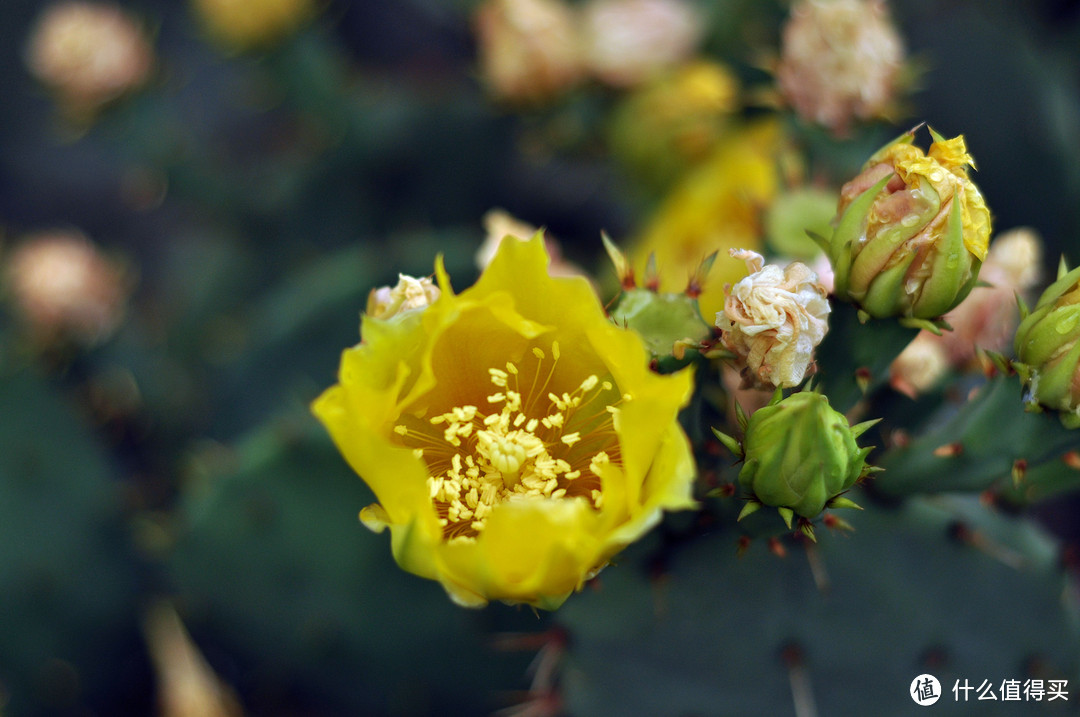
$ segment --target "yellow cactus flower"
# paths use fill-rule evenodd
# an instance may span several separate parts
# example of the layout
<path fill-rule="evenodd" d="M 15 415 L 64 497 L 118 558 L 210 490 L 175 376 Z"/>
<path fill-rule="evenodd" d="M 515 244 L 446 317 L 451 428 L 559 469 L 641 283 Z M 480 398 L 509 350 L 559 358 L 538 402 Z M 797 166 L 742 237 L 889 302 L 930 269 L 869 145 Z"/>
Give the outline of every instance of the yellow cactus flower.
<path fill-rule="evenodd" d="M 317 12 L 315 0 L 190 0 L 194 10 L 210 35 L 223 45 L 233 50 L 246 51 L 274 44 L 297 29 Z"/>
<path fill-rule="evenodd" d="M 456 603 L 476 608 L 493 599 L 555 609 L 624 546 L 638 538 L 659 520 L 662 510 L 692 508 L 691 487 L 695 469 L 688 441 L 676 418 L 691 392 L 692 378 L 686 373 L 660 377 L 648 369 L 648 355 L 639 337 L 610 323 L 588 282 L 582 278 L 551 278 L 542 238 L 538 234 L 529 241 L 506 241 L 474 286 L 456 295 L 440 262 L 435 268 L 441 296 L 427 307 L 387 321 L 364 317 L 361 344 L 344 351 L 337 384 L 322 394 L 312 406 L 348 462 L 372 488 L 379 502 L 361 512 L 361 520 L 374 531 L 391 528 L 393 556 L 404 570 L 439 581 Z"/>
<path fill-rule="evenodd" d="M 738 131 L 720 143 L 710 158 L 683 179 L 666 198 L 648 223 L 632 252 L 632 260 L 642 274 L 649 253 L 655 253 L 661 291 L 680 292 L 706 256 L 719 250 L 719 255 L 706 278 L 699 303 L 702 316 L 712 316 L 722 309 L 725 299 L 724 284 L 736 282 L 746 274 L 743 263 L 729 256 L 728 251 L 735 248 L 760 248 L 762 212 L 776 194 L 779 183 L 778 158 L 783 150 L 783 136 L 779 123 L 768 121 Z"/>

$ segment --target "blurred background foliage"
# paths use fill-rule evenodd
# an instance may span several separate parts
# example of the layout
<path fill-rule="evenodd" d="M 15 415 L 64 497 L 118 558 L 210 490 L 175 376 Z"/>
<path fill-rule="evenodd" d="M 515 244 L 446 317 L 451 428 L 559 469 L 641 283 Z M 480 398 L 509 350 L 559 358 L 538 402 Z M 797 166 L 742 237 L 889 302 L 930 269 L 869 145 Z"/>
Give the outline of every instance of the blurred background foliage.
<path fill-rule="evenodd" d="M 86 117 L 67 114 L 26 69 L 27 39 L 46 3 L 6 0 L 0 12 L 0 268 L 37 232 L 83 231 L 118 269 L 127 309 L 116 330 L 91 342 L 37 334 L 7 293 L 0 322 L 0 714 L 253 714 L 480 714 L 518 704 L 552 669 L 544 660 L 567 639 L 553 617 L 497 605 L 476 613 L 452 606 L 438 587 L 395 569 L 384 539 L 363 531 L 355 515 L 372 498 L 308 414 L 307 403 L 333 381 L 341 349 L 358 341 L 358 317 L 371 287 L 394 282 L 398 272 L 427 275 L 440 252 L 459 290 L 473 281 L 486 211 L 499 206 L 560 238 L 563 254 L 613 289 L 613 274 L 602 259 L 601 230 L 623 243 L 641 235 L 687 168 L 634 139 L 626 91 L 588 83 L 547 104 L 518 107 L 493 100 L 478 77 L 472 0 L 326 0 L 295 31 L 254 50 L 236 51 L 211 38 L 189 4 L 163 0 L 124 0 L 149 33 L 156 62 L 146 86 Z M 783 115 L 802 173 L 835 190 L 881 142 L 923 120 L 948 136 L 964 132 L 998 229 L 1031 226 L 1043 236 L 1048 271 L 1061 253 L 1080 263 L 1080 5 L 1070 0 L 905 0 L 892 7 L 896 22 L 921 73 L 894 123 L 861 126 L 844 140 Z M 604 621 L 605 599 L 634 603 L 636 573 L 615 569 L 607 591 L 570 600 L 564 622 L 604 634 L 581 651 L 568 687 L 581 713 L 783 714 L 791 700 L 744 693 L 712 712 L 701 705 L 730 696 L 747 674 L 725 664 L 766 658 L 731 645 L 697 655 L 699 669 L 732 671 L 712 694 L 654 705 L 599 679 L 613 654 L 641 658 Z M 770 86 L 765 57 L 777 53 L 786 3 L 719 0 L 701 3 L 703 31 L 699 55 L 726 65 L 749 96 Z M 1061 498 L 1038 509 L 1062 540 L 1077 544 L 1076 500 Z M 716 551 L 714 582 L 738 573 L 731 541 L 694 547 Z M 895 535 L 942 520 L 918 505 L 892 520 Z M 871 528 L 864 537 L 867 562 L 890 550 L 890 541 Z M 979 574 L 967 584 L 994 591 L 1008 579 Z M 875 638 L 874 664 L 888 665 L 890 647 Z M 773 114 L 765 103 L 739 110 L 748 120 Z M 778 601 L 772 608 L 787 621 L 801 607 Z M 678 688 L 659 678 L 651 699 Z M 672 622 L 665 645 L 687 639 Z M 746 578 L 767 592 L 768 572 Z M 725 636 L 742 647 L 754 640 L 737 632 Z M 166 616 L 179 614 L 193 641 Z M 899 687 L 911 670 L 889 671 Z M 1012 592 L 1007 610 L 1025 609 Z M 203 658 L 184 658 L 193 643 Z"/>

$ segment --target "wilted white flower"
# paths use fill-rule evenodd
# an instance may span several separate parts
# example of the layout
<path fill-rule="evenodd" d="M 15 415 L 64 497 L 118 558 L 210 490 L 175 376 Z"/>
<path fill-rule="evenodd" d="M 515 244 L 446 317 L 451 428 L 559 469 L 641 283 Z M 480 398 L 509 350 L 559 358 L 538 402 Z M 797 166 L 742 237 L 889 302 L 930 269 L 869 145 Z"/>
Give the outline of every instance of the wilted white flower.
<path fill-rule="evenodd" d="M 803 0 L 792 7 L 791 18 L 783 30 L 781 59 L 777 72 L 780 91 L 801 117 L 824 126 L 839 134 L 845 133 L 853 119 L 867 119 L 884 115 L 893 103 L 899 73 L 904 61 L 903 43 L 891 21 L 885 0 Z"/>
<path fill-rule="evenodd" d="M 626 87 L 637 85 L 684 60 L 692 54 L 699 40 L 701 23 L 693 8 L 682 0 L 592 0 L 583 9 L 584 44 L 585 62 L 590 72 L 599 79 L 613 86 Z"/>
<path fill-rule="evenodd" d="M 27 239 L 12 252 L 6 263 L 5 282 L 16 307 L 36 337 L 45 344 L 62 337 L 86 344 L 93 344 L 105 338 L 115 330 L 122 318 L 130 286 L 123 270 L 105 257 L 83 234 L 73 231 L 59 231 L 36 235 Z"/>
<path fill-rule="evenodd" d="M 55 91 L 66 108 L 76 113 L 91 113 L 100 105 L 142 85 L 149 75 L 153 62 L 153 52 L 141 26 L 118 6 L 83 2 L 62 2 L 46 9 L 31 32 L 26 54 L 27 67 L 36 78 Z"/>
<path fill-rule="evenodd" d="M 394 287 L 386 286 L 373 289 L 369 295 L 366 312 L 369 317 L 380 319 L 389 319 L 408 311 L 424 308 L 436 300 L 440 294 L 440 290 L 429 277 L 416 278 L 403 274 L 399 274 L 399 281 Z"/>
<path fill-rule="evenodd" d="M 548 100 L 570 88 L 581 79 L 583 73 L 578 29 L 572 9 L 560 0 L 487 0 L 476 10 L 475 21 L 479 50 L 479 60 L 481 75 L 493 94 L 499 98 L 512 102 L 540 102 Z"/>
<path fill-rule="evenodd" d="M 831 310 L 824 290 L 814 272 L 802 263 L 794 262 L 782 269 L 776 265 L 763 266 L 763 257 L 754 251 L 733 249 L 729 255 L 745 261 L 751 274 L 727 290 L 723 311 L 716 313 L 716 321 L 725 347 L 745 360 L 753 381 L 761 385 L 793 387 L 801 383 L 813 358 L 813 352 L 828 330 L 827 317 Z"/>

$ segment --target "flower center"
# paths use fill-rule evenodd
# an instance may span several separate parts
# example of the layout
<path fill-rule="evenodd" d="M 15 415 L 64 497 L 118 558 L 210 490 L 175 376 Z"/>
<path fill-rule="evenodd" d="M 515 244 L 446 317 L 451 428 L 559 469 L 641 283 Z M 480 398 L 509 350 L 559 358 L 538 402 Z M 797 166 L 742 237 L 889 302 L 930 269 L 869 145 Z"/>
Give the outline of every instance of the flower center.
<path fill-rule="evenodd" d="M 507 362 L 505 369 L 489 368 L 487 373 L 495 390 L 483 400 L 488 412 L 473 404 L 460 405 L 425 421 L 417 416 L 405 416 L 406 422 L 395 427 L 395 433 L 425 461 L 429 469 L 428 491 L 441 523 L 444 539 L 474 539 L 483 529 L 489 512 L 501 502 L 539 498 L 552 499 L 583 498 L 596 510 L 603 502 L 600 474 L 607 463 L 622 464 L 615 426 L 621 402 L 629 397 L 620 395 L 612 382 L 590 374 L 572 390 L 557 394 L 550 389 L 560 357 L 559 343 L 553 341 L 550 358 L 540 347 L 532 347 L 533 367 Z"/>

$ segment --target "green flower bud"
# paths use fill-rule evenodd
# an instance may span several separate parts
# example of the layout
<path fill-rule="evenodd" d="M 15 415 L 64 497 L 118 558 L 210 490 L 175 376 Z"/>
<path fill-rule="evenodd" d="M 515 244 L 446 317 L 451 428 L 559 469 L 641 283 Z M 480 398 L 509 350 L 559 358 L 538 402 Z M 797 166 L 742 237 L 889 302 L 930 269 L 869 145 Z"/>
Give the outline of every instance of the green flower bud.
<path fill-rule="evenodd" d="M 1072 428 L 1080 426 L 1080 266 L 1069 272 L 1062 271 L 1057 281 L 1050 285 L 1040 298 L 1033 311 L 1022 320 L 1017 330 L 1014 348 L 1018 361 L 1023 364 L 1022 373 L 1026 374 L 1031 402 L 1061 411 L 1063 423 Z"/>
<path fill-rule="evenodd" d="M 772 403 L 757 411 L 748 418 L 742 448 L 744 465 L 739 475 L 740 486 L 754 497 L 750 501 L 777 508 L 789 524 L 793 513 L 811 520 L 828 507 L 853 507 L 852 502 L 838 497 L 873 470 L 864 460 L 873 447 L 859 448 L 855 439 L 877 421 L 867 422 L 851 427 L 843 415 L 831 408 L 825 395 L 804 390 L 779 401 L 779 392 Z"/>
<path fill-rule="evenodd" d="M 691 343 L 698 343 L 711 336 L 711 329 L 701 317 L 696 299 L 686 294 L 663 293 L 641 288 L 634 288 L 624 291 L 617 307 L 612 313 L 612 319 L 620 326 L 625 326 L 640 335 L 653 356 L 658 357 L 672 355 L 676 342 L 687 340 Z"/>
<path fill-rule="evenodd" d="M 926 153 L 913 145 L 914 131 L 908 132 L 873 154 L 861 173 L 842 188 L 833 238 L 823 243 L 835 270 L 835 295 L 856 304 L 865 314 L 880 318 L 895 316 L 924 320 L 936 319 L 960 303 L 976 284 L 979 268 L 987 253 L 991 226 L 989 212 L 977 187 L 968 179 L 967 166 L 974 166 L 961 135 L 947 140 L 931 130 L 934 140 Z"/>

